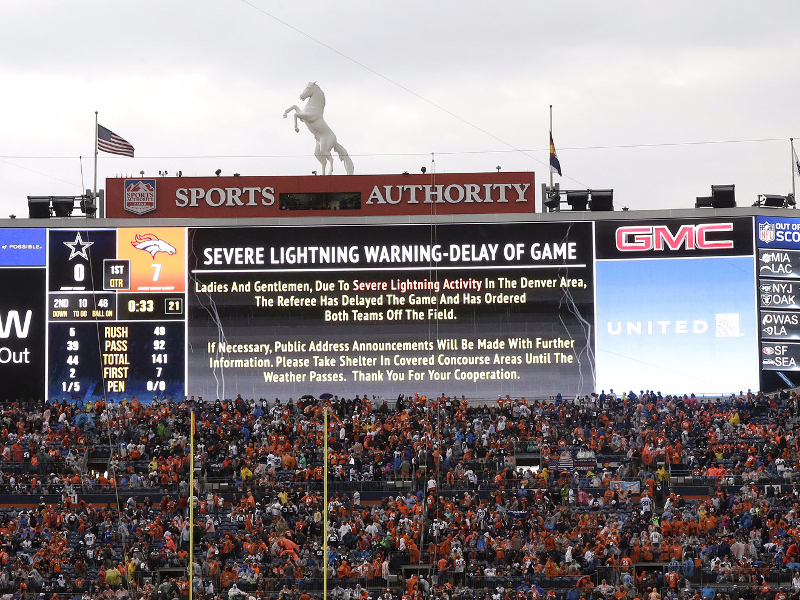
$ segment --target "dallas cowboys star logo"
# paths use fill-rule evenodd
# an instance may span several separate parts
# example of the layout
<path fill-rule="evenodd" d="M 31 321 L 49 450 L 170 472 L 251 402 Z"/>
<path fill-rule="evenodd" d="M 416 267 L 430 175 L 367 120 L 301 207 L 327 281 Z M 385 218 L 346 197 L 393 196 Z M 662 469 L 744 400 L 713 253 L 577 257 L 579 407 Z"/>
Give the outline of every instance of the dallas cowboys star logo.
<path fill-rule="evenodd" d="M 85 242 L 82 240 L 80 232 L 78 232 L 74 241 L 72 242 L 63 242 L 65 246 L 70 247 L 70 253 L 69 260 L 72 260 L 74 257 L 79 256 L 87 260 L 89 259 L 87 252 L 88 247 L 94 244 L 94 242 Z"/>

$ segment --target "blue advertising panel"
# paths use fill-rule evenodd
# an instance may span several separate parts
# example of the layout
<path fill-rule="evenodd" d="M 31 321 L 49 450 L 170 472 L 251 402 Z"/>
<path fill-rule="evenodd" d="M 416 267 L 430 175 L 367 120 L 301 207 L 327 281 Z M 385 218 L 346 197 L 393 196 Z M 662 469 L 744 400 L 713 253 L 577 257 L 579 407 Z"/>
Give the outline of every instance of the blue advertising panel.
<path fill-rule="evenodd" d="M 0 266 L 46 266 L 46 230 L 41 228 L 29 229 L 22 229 L 0 228 Z"/>
<path fill-rule="evenodd" d="M 796 249 L 800 249 L 800 219 L 783 217 L 770 217 L 757 217 L 757 244 L 759 248 Z"/>

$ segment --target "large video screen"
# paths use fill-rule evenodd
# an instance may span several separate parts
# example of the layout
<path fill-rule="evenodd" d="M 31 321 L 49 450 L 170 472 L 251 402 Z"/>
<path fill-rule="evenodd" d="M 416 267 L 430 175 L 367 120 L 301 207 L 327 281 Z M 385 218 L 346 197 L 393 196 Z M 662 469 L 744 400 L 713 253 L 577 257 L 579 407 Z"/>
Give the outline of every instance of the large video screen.
<path fill-rule="evenodd" d="M 558 389 L 566 393 L 589 393 L 594 386 L 593 309 L 594 293 L 592 227 L 590 223 L 451 224 L 434 227 L 413 225 L 191 229 L 189 233 L 190 259 L 188 394 L 206 398 L 227 395 L 230 389 L 256 396 L 347 395 L 356 393 L 391 397 L 414 392 L 492 398 L 499 394 L 545 396 Z"/>
<path fill-rule="evenodd" d="M 596 391 L 659 390 L 665 393 L 726 394 L 760 387 L 769 390 L 797 382 L 800 369 L 799 225 L 793 220 L 759 219 L 757 252 L 752 218 L 705 219 L 361 225 L 0 229 L 0 374 L 4 374 L 4 399 L 44 397 L 75 402 L 193 396 L 209 400 L 236 396 L 287 399 L 305 395 L 380 396 L 389 399 L 416 393 L 490 400 L 507 395 L 514 397 L 581 396 Z"/>
<path fill-rule="evenodd" d="M 681 220 L 659 221 L 608 221 L 597 224 L 597 353 L 598 389 L 618 392 L 652 390 L 667 393 L 727 394 L 758 388 L 758 328 L 755 311 L 753 243 L 750 218 L 712 221 Z"/>

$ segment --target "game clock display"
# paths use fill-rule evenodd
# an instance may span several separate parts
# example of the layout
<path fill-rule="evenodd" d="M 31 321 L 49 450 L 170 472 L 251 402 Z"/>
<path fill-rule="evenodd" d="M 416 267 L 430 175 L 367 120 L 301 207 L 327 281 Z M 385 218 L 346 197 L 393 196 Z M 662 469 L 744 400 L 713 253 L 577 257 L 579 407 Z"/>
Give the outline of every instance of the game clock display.
<path fill-rule="evenodd" d="M 144 401 L 153 396 L 180 397 L 184 396 L 185 296 L 185 234 L 182 228 L 131 229 L 113 230 L 50 230 L 48 248 L 48 397 L 87 400 L 103 397 L 116 400 L 137 396 Z"/>

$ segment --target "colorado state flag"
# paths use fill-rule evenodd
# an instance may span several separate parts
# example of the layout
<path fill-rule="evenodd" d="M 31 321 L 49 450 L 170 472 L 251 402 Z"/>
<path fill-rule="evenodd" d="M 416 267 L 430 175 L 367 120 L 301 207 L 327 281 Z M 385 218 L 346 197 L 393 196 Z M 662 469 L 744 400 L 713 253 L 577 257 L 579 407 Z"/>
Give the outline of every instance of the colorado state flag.
<path fill-rule="evenodd" d="M 556 152 L 552 136 L 552 132 L 550 132 L 550 168 L 551 172 L 556 173 L 560 176 L 562 175 L 560 164 Z"/>

